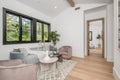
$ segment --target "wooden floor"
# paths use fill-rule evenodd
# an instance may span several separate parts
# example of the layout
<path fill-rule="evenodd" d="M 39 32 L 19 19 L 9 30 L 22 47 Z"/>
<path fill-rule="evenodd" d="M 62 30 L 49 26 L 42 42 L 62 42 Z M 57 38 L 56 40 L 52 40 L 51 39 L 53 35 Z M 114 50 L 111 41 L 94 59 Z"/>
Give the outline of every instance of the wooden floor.
<path fill-rule="evenodd" d="M 90 53 L 92 53 L 101 54 L 102 56 L 102 48 L 93 48 L 95 49 L 90 49 Z"/>
<path fill-rule="evenodd" d="M 65 79 L 66 80 L 114 80 L 112 71 L 113 65 L 113 64 L 109 62 L 105 62 L 107 61 L 103 58 L 102 58 L 100 54 L 92 54 L 94 53 L 90 54 L 90 56 L 83 59 L 74 57 L 71 59 L 77 62 L 76 66 L 75 66 Z"/>

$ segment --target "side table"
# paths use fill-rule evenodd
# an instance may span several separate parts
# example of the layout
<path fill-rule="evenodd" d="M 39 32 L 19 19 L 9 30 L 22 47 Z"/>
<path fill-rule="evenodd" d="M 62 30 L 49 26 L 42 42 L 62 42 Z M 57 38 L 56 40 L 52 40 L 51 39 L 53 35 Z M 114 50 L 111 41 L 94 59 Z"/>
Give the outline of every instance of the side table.
<path fill-rule="evenodd" d="M 50 60 L 44 60 L 44 58 L 40 60 L 39 60 L 41 64 L 41 71 L 51 70 L 49 69 L 55 70 L 57 66 L 57 63 L 56 63 L 58 59 L 57 57 L 54 57 L 50 58 Z"/>

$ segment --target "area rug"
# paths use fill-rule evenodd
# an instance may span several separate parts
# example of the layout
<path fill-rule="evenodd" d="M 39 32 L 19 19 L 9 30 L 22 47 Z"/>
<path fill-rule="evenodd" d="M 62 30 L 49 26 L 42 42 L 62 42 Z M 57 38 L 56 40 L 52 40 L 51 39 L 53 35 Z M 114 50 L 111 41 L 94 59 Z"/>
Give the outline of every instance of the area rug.
<path fill-rule="evenodd" d="M 77 63 L 75 61 L 69 60 L 63 60 L 63 62 L 57 62 L 57 68 L 54 70 L 41 71 L 40 68 L 41 70 L 40 65 L 39 63 L 38 65 L 38 69 L 37 76 L 37 80 L 64 80 L 65 78 L 75 65 Z"/>

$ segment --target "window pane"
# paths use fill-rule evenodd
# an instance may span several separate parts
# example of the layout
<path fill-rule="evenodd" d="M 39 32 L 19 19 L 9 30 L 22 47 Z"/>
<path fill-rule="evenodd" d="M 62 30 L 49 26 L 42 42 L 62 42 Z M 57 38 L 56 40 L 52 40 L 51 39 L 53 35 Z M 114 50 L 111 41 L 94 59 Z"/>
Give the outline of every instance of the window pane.
<path fill-rule="evenodd" d="M 6 16 L 6 41 L 19 41 L 19 16 L 18 16 L 11 14 L 7 13 Z"/>
<path fill-rule="evenodd" d="M 31 20 L 26 18 L 22 18 L 22 41 L 31 41 Z"/>
<path fill-rule="evenodd" d="M 47 41 L 48 39 L 48 25 L 46 24 L 44 24 L 44 40 Z"/>
<path fill-rule="evenodd" d="M 42 41 L 42 24 L 43 23 L 37 22 L 36 35 L 36 40 L 38 41 Z"/>

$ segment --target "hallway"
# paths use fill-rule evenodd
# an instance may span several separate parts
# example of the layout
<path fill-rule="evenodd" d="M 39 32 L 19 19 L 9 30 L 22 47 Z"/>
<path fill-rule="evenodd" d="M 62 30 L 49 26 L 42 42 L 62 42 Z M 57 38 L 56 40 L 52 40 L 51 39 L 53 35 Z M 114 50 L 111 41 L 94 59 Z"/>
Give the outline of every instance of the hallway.
<path fill-rule="evenodd" d="M 65 80 L 114 80 L 112 70 L 113 72 L 112 67 L 113 69 L 113 64 L 109 62 L 105 62 L 107 61 L 103 58 L 102 58 L 101 54 L 97 54 L 91 53 L 93 54 L 89 54 L 91 55 L 84 58 L 85 59 L 81 58 L 74 57 L 71 59 L 77 62 L 77 63 L 76 65 L 68 75 Z"/>

